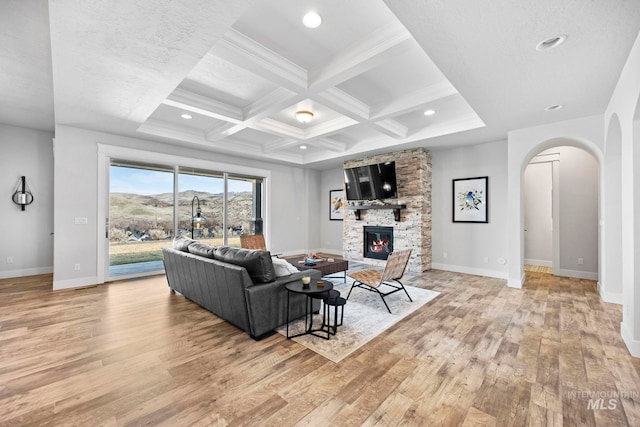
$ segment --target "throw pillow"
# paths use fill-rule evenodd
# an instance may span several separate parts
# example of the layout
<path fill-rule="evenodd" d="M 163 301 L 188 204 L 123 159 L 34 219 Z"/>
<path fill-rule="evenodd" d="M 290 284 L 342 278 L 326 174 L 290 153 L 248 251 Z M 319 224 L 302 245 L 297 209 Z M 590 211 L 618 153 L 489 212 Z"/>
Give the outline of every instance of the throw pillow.
<path fill-rule="evenodd" d="M 271 256 L 269 251 L 243 249 L 226 246 L 220 246 L 215 249 L 214 254 L 214 259 L 240 266 L 245 268 L 254 283 L 265 283 L 273 281 L 276 277 Z"/>
<path fill-rule="evenodd" d="M 272 262 L 275 270 L 276 277 L 280 277 L 287 276 L 294 273 L 298 272 L 298 269 L 287 261 L 283 259 L 277 258 L 272 258 Z"/>
<path fill-rule="evenodd" d="M 189 253 L 209 258 L 214 259 L 214 255 L 215 247 L 208 244 L 194 241 L 188 245 L 188 251 Z"/>
<path fill-rule="evenodd" d="M 173 248 L 180 251 L 185 252 L 189 252 L 188 249 L 189 244 L 190 244 L 196 241 L 183 236 L 178 236 L 180 237 L 175 237 L 173 241 Z"/>

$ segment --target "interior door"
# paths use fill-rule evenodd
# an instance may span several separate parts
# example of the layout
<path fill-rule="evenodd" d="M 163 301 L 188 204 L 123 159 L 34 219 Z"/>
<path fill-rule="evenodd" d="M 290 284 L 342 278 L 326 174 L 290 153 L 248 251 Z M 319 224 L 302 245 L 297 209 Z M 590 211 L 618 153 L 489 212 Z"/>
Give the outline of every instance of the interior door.
<path fill-rule="evenodd" d="M 524 178 L 525 192 L 524 202 L 525 236 L 525 264 L 553 267 L 553 171 L 552 162 L 530 163 L 525 170 Z"/>

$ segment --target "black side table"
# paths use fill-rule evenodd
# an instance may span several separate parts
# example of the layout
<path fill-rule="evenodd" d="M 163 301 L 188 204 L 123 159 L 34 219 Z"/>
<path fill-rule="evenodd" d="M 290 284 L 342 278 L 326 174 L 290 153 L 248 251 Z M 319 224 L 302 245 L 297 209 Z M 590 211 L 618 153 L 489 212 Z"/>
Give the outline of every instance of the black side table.
<path fill-rule="evenodd" d="M 308 334 L 329 340 L 330 334 L 329 330 L 324 327 L 324 316 L 322 323 L 319 328 L 313 328 L 313 299 L 322 299 L 324 294 L 333 289 L 333 284 L 327 281 L 323 281 L 324 286 L 319 287 L 317 283 L 313 281 L 306 288 L 301 281 L 290 283 L 285 285 L 287 291 L 287 322 L 286 335 L 288 339 Z M 290 310 L 290 300 L 289 296 L 292 292 L 306 295 L 305 318 L 305 330 L 301 333 L 289 336 Z"/>
<path fill-rule="evenodd" d="M 337 333 L 338 326 L 342 326 L 344 315 L 344 306 L 347 302 L 346 299 L 340 296 L 340 292 L 336 290 L 332 290 L 325 295 L 323 300 L 325 309 L 323 326 L 327 328 L 333 336 Z M 330 307 L 334 307 L 333 325 L 331 323 L 331 318 Z M 338 320 L 338 314 L 340 311 L 340 317 Z"/>

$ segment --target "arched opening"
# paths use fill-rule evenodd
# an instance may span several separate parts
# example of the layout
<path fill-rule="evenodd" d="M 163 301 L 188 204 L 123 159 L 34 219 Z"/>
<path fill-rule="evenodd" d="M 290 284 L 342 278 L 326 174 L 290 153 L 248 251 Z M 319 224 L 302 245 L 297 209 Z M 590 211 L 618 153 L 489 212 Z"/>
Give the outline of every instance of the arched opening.
<path fill-rule="evenodd" d="M 525 271 L 552 272 L 559 276 L 597 280 L 599 268 L 599 244 L 598 215 L 600 170 L 598 160 L 578 142 L 564 139 L 554 139 L 554 146 L 543 149 L 533 155 L 524 168 L 522 179 L 523 185 L 524 255 Z"/>

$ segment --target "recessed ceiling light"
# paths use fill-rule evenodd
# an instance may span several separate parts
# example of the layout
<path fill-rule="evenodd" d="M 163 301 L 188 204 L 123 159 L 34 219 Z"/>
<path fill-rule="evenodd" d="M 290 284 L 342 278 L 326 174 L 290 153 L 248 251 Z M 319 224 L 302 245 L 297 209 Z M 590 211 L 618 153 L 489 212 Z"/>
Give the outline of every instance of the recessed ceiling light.
<path fill-rule="evenodd" d="M 304 15 L 302 21 L 305 27 L 312 29 L 314 29 L 320 26 L 322 22 L 322 18 L 321 17 L 318 13 L 314 11 L 311 11 Z"/>
<path fill-rule="evenodd" d="M 192 119 L 193 117 L 189 114 L 185 113 L 181 115 L 181 118 L 188 120 Z"/>
<path fill-rule="evenodd" d="M 429 109 L 423 112 L 425 113 L 422 113 L 426 116 L 431 116 L 435 114 L 436 113 L 435 110 L 431 109 Z"/>
<path fill-rule="evenodd" d="M 557 35 L 546 39 L 542 41 L 536 45 L 536 50 L 541 51 L 552 49 L 560 45 L 566 41 L 567 36 L 563 34 Z"/>
<path fill-rule="evenodd" d="M 300 144 L 299 149 L 304 150 L 308 149 L 307 148 L 307 146 L 305 145 L 301 145 Z"/>
<path fill-rule="evenodd" d="M 299 122 L 304 124 L 308 123 L 313 119 L 314 115 L 311 111 L 305 110 L 301 110 L 299 111 L 295 112 L 296 118 Z"/>
<path fill-rule="evenodd" d="M 560 104 L 555 104 L 557 105 L 552 105 L 546 108 L 545 107 L 545 111 L 552 111 L 562 109 L 564 106 Z"/>

